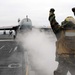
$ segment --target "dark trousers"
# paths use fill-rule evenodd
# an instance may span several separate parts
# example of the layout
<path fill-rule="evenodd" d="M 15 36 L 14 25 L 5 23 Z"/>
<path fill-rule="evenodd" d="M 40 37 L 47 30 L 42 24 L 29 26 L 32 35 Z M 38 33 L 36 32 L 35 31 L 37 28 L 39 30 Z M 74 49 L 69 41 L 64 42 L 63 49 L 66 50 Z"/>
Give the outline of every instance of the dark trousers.
<path fill-rule="evenodd" d="M 54 71 L 54 75 L 67 75 L 68 71 L 71 73 L 71 75 L 75 75 L 75 65 L 74 65 L 75 64 L 74 62 L 73 63 L 69 61 L 69 62 L 66 62 L 66 61 L 60 61 L 56 70 Z M 73 63 L 74 63 L 74 64 Z"/>

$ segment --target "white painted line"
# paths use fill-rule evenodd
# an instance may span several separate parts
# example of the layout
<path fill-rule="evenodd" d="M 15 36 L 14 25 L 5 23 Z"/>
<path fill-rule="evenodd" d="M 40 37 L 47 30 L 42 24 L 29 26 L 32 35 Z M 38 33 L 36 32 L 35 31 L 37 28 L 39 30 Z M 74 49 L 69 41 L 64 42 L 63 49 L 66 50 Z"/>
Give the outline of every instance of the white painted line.
<path fill-rule="evenodd" d="M 0 49 L 2 49 L 4 47 L 3 45 Z"/>
<path fill-rule="evenodd" d="M 12 47 L 9 52 L 9 54 L 12 50 Z"/>
<path fill-rule="evenodd" d="M 13 39 L 9 39 L 11 40 L 6 39 L 8 40 L 0 40 L 1 41 L 16 41 Z"/>
<path fill-rule="evenodd" d="M 22 64 L 20 63 L 15 64 L 17 63 L 11 63 L 13 64 L 9 64 L 8 67 L 11 68 L 17 68 L 22 67 Z"/>
<path fill-rule="evenodd" d="M 16 46 L 14 49 L 14 51 L 16 51 L 18 47 Z"/>

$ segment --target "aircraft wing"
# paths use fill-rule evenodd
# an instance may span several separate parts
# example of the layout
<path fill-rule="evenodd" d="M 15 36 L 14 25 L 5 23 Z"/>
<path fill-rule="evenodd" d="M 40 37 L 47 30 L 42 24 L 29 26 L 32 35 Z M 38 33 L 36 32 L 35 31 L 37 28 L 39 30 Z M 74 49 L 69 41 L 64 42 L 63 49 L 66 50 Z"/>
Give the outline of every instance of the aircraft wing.
<path fill-rule="evenodd" d="M 19 27 L 19 25 L 15 26 L 10 26 L 4 27 L 0 27 L 0 30 L 15 30 L 16 31 Z"/>

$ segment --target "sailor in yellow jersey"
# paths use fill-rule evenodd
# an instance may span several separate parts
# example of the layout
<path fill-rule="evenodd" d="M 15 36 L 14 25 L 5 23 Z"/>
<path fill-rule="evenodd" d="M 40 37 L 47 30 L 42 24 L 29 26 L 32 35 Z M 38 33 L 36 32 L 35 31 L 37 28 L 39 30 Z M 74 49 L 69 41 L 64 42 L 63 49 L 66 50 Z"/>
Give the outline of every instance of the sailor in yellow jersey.
<path fill-rule="evenodd" d="M 72 16 L 68 16 L 61 24 L 60 26 L 59 23 L 56 21 L 54 11 L 56 10 L 53 8 L 51 8 L 49 12 L 49 18 L 48 18 L 50 22 L 51 27 L 53 31 L 56 36 L 57 39 L 56 44 L 56 61 L 60 62 L 59 63 L 57 68 L 54 72 L 54 75 L 67 75 L 67 72 L 70 71 L 71 75 L 75 75 L 75 20 Z"/>

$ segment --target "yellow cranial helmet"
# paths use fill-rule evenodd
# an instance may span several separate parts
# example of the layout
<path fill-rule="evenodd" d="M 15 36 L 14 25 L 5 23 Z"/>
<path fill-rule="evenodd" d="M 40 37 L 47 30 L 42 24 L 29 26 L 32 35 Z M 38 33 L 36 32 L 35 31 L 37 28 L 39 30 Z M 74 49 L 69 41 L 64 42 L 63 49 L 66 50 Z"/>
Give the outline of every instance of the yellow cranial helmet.
<path fill-rule="evenodd" d="M 75 20 L 72 16 L 68 16 L 65 20 L 65 21 L 69 21 L 75 24 Z"/>

